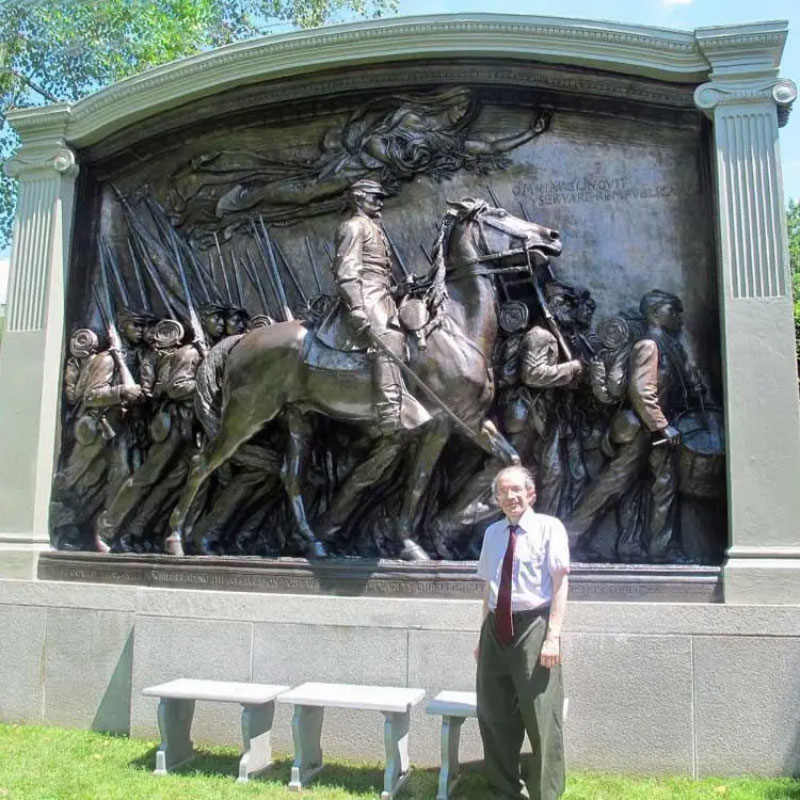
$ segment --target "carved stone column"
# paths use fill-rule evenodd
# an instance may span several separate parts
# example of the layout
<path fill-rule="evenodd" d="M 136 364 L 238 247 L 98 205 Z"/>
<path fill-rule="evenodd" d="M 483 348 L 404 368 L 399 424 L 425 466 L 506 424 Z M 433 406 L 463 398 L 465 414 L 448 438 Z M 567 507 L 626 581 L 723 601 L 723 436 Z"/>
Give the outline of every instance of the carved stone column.
<path fill-rule="evenodd" d="M 16 157 L 6 164 L 6 174 L 19 180 L 19 196 L 12 243 L 6 329 L 0 351 L 0 577 L 33 577 L 37 552 L 48 546 L 48 509 L 57 443 L 63 352 L 65 283 L 72 230 L 75 182 L 78 171 L 75 154 L 59 136 L 47 135 L 25 144 Z"/>
<path fill-rule="evenodd" d="M 712 65 L 711 80 L 695 89 L 695 102 L 713 122 L 713 158 L 715 163 L 719 273 L 728 456 L 729 546 L 724 572 L 725 601 L 732 603 L 800 603 L 800 420 L 788 251 L 778 136 L 797 91 L 793 82 L 776 77 L 786 32 L 763 25 L 736 30 L 704 29 L 696 33 L 700 47 Z"/>

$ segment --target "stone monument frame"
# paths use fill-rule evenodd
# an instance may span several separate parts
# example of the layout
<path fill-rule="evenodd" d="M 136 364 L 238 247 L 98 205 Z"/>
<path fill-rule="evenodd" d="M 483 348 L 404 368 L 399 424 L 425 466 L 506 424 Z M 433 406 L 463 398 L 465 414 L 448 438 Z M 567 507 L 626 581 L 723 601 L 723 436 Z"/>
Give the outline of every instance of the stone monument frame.
<path fill-rule="evenodd" d="M 6 166 L 7 173 L 19 180 L 19 201 L 12 248 L 7 332 L 0 358 L 0 570 L 5 576 L 33 577 L 37 552 L 47 547 L 50 486 L 59 442 L 60 366 L 64 349 L 65 281 L 72 248 L 74 205 L 82 151 L 111 140 L 128 126 L 147 121 L 169 108 L 241 86 L 305 74 L 314 77 L 332 69 L 427 58 L 499 58 L 590 68 L 695 88 L 695 103 L 712 121 L 717 229 L 718 278 L 728 459 L 729 521 L 727 560 L 724 567 L 724 595 L 727 603 L 797 603 L 800 597 L 796 576 L 800 561 L 800 501 L 794 488 L 800 471 L 800 408 L 797 400 L 790 287 L 777 132 L 797 94 L 793 83 L 777 76 L 788 25 L 776 22 L 699 29 L 690 33 L 645 27 L 549 18 L 475 14 L 401 19 L 355 24 L 244 42 L 160 67 L 116 84 L 78 103 L 17 111 L 9 117 L 22 141 L 22 149 Z M 758 404 L 763 412 L 754 426 L 751 411 Z"/>

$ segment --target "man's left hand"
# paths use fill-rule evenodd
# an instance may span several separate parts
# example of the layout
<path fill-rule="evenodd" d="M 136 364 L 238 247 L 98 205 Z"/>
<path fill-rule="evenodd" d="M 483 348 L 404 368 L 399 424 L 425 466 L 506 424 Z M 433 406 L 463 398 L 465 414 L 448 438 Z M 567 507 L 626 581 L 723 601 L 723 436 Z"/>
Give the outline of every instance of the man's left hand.
<path fill-rule="evenodd" d="M 542 666 L 549 669 L 561 664 L 560 641 L 557 637 L 553 639 L 545 638 L 540 655 L 540 662 Z"/>

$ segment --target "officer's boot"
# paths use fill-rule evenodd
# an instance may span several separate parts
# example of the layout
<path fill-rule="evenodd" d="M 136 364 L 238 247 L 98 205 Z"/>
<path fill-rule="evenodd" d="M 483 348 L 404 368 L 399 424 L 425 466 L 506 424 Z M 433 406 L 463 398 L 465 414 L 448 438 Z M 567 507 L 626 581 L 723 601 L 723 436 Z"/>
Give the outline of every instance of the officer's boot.
<path fill-rule="evenodd" d="M 385 353 L 380 352 L 373 354 L 372 369 L 376 411 L 378 419 L 378 431 L 383 435 L 390 435 L 396 433 L 401 427 L 400 413 L 401 405 L 402 378 L 399 366 Z"/>

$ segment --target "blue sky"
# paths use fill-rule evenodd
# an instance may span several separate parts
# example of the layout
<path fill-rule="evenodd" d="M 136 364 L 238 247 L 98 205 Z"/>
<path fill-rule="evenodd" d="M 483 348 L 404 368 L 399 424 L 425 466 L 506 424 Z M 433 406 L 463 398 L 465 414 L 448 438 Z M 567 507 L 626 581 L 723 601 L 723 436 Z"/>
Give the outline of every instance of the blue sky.
<path fill-rule="evenodd" d="M 762 0 L 756 3 L 739 0 L 626 0 L 607 0 L 602 4 L 588 0 L 572 0 L 568 7 L 561 0 L 539 0 L 513 3 L 505 0 L 399 0 L 398 14 L 406 15 L 469 12 L 486 12 L 560 16 L 589 19 L 599 19 L 688 30 L 706 26 L 773 20 L 789 20 L 790 32 L 782 62 L 781 75 L 800 83 L 800 4 L 786 0 Z M 780 142 L 786 198 L 800 199 L 800 100 L 782 131 Z M 5 302 L 8 250 L 0 253 L 0 303 Z"/>

